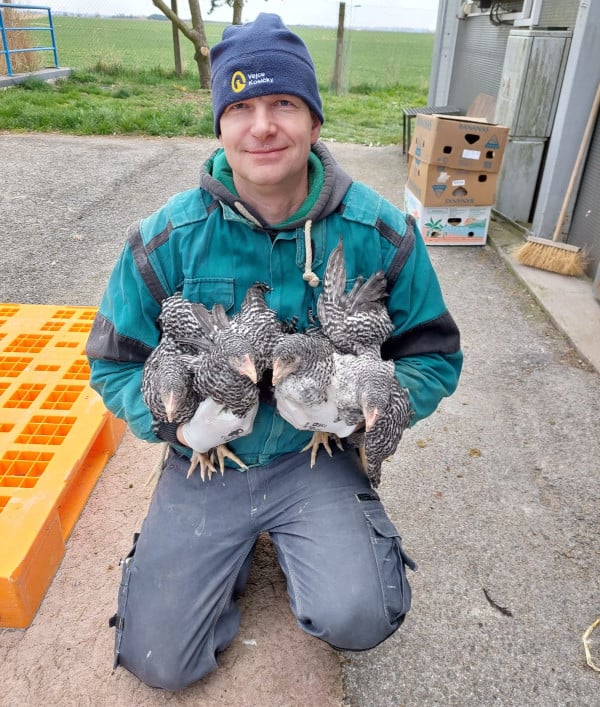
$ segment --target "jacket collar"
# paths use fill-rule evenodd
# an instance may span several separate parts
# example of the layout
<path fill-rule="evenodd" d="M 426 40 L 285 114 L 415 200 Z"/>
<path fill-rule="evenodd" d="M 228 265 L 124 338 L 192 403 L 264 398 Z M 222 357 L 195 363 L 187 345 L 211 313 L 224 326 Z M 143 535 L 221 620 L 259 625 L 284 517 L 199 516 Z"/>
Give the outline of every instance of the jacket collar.
<path fill-rule="evenodd" d="M 319 160 L 323 167 L 323 183 L 320 192 L 311 208 L 298 219 L 287 222 L 281 230 L 292 231 L 300 227 L 303 229 L 307 219 L 315 224 L 335 211 L 339 206 L 352 181 L 351 177 L 340 167 L 323 143 L 318 142 L 312 147 L 312 152 Z M 269 229 L 269 225 L 264 223 L 258 215 L 233 192 L 228 184 L 213 177 L 216 159 L 222 152 L 222 148 L 218 148 L 205 163 L 202 169 L 200 177 L 200 187 L 211 194 L 227 208 L 224 212 L 226 218 L 240 218 L 256 227 Z"/>

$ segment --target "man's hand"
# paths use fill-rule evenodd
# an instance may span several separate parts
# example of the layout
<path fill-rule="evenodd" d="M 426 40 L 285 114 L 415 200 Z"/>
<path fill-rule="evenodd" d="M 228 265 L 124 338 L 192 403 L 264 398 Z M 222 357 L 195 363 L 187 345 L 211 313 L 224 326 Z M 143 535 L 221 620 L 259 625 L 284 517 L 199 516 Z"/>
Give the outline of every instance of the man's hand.
<path fill-rule="evenodd" d="M 244 417 L 239 417 L 210 398 L 200 404 L 191 420 L 180 425 L 177 429 L 177 437 L 181 444 L 189 447 L 195 451 L 203 453 L 226 443 L 232 440 L 249 434 L 252 430 L 258 407 L 258 401 Z"/>

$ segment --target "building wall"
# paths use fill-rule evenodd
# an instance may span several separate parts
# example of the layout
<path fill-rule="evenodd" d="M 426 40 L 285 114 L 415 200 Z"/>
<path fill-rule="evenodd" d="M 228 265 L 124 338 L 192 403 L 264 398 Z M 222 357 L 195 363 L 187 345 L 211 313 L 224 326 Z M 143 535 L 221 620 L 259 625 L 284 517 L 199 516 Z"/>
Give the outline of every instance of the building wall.
<path fill-rule="evenodd" d="M 570 175 L 575 153 L 579 147 L 589 112 L 589 107 L 599 81 L 598 47 L 600 43 L 600 2 L 584 3 L 574 0 L 544 0 L 540 17 L 540 25 L 554 27 L 569 27 L 575 30 L 572 49 L 573 69 L 567 73 L 565 89 L 566 96 L 561 108 L 560 124 L 555 136 L 557 144 L 564 145 L 574 130 L 577 136 L 570 155 L 559 154 L 561 148 L 554 146 L 555 160 L 550 160 L 540 188 L 542 202 L 534 219 L 533 234 L 547 237 L 557 220 L 555 213 L 561 205 L 566 191 L 566 183 Z M 585 249 L 587 256 L 587 273 L 593 278 L 596 274 L 600 279 L 600 203 L 598 199 L 600 192 L 600 117 L 596 116 L 594 131 L 582 170 L 581 178 L 575 192 L 572 210 L 567 211 L 567 220 L 562 232 L 567 242 Z M 562 189 L 546 188 L 552 178 L 557 183 L 561 168 L 567 162 L 567 167 L 563 168 Z"/>
<path fill-rule="evenodd" d="M 593 277 L 600 264 L 600 206 L 598 202 L 598 196 L 600 192 L 600 120 L 596 119 L 596 126 L 592 139 L 584 168 L 583 176 L 574 209 L 569 235 L 569 243 L 586 249 L 588 260 L 588 274 Z"/>
<path fill-rule="evenodd" d="M 573 41 L 559 101 L 553 133 L 554 140 L 550 137 L 539 177 L 531 235 L 550 238 L 556 222 L 580 138 L 589 109 L 581 107 L 590 105 L 590 93 L 594 93 L 600 70 L 597 59 L 600 42 L 600 0 L 583 3 L 579 0 L 543 0 L 537 25 L 531 29 L 567 29 L 573 31 Z M 440 0 L 436 44 L 430 87 L 430 103 L 455 105 L 466 111 L 479 92 L 498 96 L 509 33 L 513 25 L 494 26 L 487 15 L 473 16 L 460 20 L 462 0 Z M 567 242 L 586 248 L 589 258 L 588 274 L 593 277 L 597 270 L 600 279 L 600 191 L 600 128 L 597 124 L 570 219 Z"/>
<path fill-rule="evenodd" d="M 511 27 L 494 27 L 486 15 L 472 17 L 459 23 L 450 88 L 450 103 L 458 106 L 466 111 L 477 95 L 483 93 L 497 96 L 500 82 L 507 38 Z"/>
<path fill-rule="evenodd" d="M 560 28 L 571 29 L 574 27 L 579 6 L 579 0 L 545 0 L 542 6 L 539 21 L 539 26 L 546 28 Z"/>

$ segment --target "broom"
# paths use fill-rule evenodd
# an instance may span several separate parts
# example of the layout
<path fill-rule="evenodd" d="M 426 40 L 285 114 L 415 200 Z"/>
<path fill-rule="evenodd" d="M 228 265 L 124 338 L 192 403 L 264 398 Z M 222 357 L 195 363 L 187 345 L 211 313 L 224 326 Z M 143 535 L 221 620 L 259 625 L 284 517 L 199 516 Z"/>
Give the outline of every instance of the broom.
<path fill-rule="evenodd" d="M 595 99 L 586 126 L 559 215 L 551 240 L 529 236 L 525 244 L 515 251 L 514 256 L 518 261 L 525 265 L 565 275 L 580 276 L 585 272 L 586 258 L 579 247 L 561 242 L 561 232 L 575 185 L 588 149 L 600 104 L 600 84 L 597 89 Z"/>

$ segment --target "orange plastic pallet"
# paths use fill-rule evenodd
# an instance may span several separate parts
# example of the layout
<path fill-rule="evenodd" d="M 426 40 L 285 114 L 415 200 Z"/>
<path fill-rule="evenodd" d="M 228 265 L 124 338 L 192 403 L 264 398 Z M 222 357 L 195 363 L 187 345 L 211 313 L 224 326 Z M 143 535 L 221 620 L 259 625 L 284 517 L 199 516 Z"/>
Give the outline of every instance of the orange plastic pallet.
<path fill-rule="evenodd" d="M 30 624 L 65 553 L 65 543 L 107 461 L 117 448 L 125 430 L 125 424 L 107 412 L 100 398 L 88 385 L 89 369 L 84 351 L 85 343 L 96 312 L 95 308 L 0 304 L 0 627 L 25 628 Z"/>

